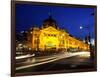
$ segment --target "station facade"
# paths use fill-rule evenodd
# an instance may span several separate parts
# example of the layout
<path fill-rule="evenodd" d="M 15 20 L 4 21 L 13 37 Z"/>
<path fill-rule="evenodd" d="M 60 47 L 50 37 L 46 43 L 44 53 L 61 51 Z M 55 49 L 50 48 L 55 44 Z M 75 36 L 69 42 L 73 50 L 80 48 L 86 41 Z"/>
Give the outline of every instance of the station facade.
<path fill-rule="evenodd" d="M 32 33 L 32 49 L 37 51 L 38 50 L 42 51 L 49 50 L 53 50 L 58 51 L 63 50 L 67 50 L 71 48 L 75 49 L 88 50 L 89 50 L 89 44 L 87 44 L 80 40 L 72 36 L 67 32 L 64 30 L 59 28 L 57 25 L 55 19 L 54 21 L 50 15 L 49 18 L 43 21 L 43 24 L 41 28 L 35 27 L 33 28 Z"/>

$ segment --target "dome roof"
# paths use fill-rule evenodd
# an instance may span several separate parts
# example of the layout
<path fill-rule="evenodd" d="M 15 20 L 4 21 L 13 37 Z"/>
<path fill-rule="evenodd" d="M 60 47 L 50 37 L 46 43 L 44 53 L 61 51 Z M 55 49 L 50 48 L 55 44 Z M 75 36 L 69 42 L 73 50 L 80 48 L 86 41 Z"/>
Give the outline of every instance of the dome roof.
<path fill-rule="evenodd" d="M 46 28 L 50 26 L 57 28 L 56 23 L 56 22 L 50 15 L 49 18 L 44 20 L 43 23 L 43 28 Z"/>

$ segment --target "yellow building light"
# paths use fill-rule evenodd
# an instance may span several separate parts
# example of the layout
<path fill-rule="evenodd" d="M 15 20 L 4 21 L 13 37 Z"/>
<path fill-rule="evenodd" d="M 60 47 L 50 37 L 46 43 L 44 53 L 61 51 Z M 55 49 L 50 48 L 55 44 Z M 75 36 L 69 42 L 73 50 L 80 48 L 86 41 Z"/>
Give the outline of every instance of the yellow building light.
<path fill-rule="evenodd" d="M 49 26 L 50 27 L 44 28 L 41 30 L 35 31 L 33 30 L 32 46 L 32 48 L 34 48 L 36 50 L 40 49 L 41 50 L 50 49 L 55 48 L 57 50 L 63 48 L 67 49 L 70 48 L 77 48 L 84 49 L 84 50 L 89 48 L 87 47 L 88 45 L 77 39 L 71 36 L 69 36 L 69 34 L 60 30 L 57 29 L 53 27 Z"/>

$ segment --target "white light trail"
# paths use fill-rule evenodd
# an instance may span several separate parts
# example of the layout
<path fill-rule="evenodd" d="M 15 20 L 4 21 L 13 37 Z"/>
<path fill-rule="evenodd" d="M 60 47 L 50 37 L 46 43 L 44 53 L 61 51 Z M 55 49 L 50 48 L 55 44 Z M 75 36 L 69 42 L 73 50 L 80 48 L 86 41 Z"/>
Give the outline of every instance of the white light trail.
<path fill-rule="evenodd" d="M 32 55 L 28 54 L 29 55 L 20 56 L 16 57 L 16 59 L 20 59 L 27 58 L 35 56 L 35 54 Z"/>
<path fill-rule="evenodd" d="M 81 55 L 90 55 L 90 52 L 86 52 L 85 50 L 84 52 L 76 52 L 76 53 L 70 53 L 68 54 L 68 53 L 66 53 L 62 55 L 55 55 L 56 56 L 49 60 L 47 60 L 46 61 L 44 60 L 42 62 L 41 61 L 37 63 L 35 63 L 30 65 L 22 66 L 16 68 L 16 70 L 24 69 L 24 68 L 28 68 L 28 67 L 37 66 L 37 65 L 46 64 L 47 63 L 53 62 L 64 58 L 73 57 L 74 56 L 80 55 L 81 56 Z M 69 55 L 70 54 L 70 55 Z"/>

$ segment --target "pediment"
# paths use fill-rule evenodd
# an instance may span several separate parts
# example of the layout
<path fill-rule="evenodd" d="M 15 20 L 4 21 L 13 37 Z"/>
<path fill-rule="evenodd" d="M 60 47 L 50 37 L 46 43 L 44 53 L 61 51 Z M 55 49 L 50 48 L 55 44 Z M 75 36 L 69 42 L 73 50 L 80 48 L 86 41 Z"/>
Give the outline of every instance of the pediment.
<path fill-rule="evenodd" d="M 49 32 L 60 32 L 58 30 L 53 27 L 49 26 L 51 27 L 48 27 L 42 30 L 42 31 Z"/>

